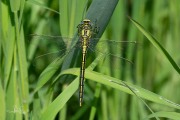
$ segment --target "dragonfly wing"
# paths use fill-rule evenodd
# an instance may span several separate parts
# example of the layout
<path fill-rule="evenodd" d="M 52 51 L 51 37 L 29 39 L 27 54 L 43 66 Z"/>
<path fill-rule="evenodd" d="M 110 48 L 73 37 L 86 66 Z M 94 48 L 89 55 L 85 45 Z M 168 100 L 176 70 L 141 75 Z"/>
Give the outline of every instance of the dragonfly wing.
<path fill-rule="evenodd" d="M 30 61 L 37 62 L 37 64 L 42 63 L 42 61 L 46 61 L 52 62 L 55 58 L 60 57 L 64 55 L 65 55 L 66 51 L 69 51 L 71 42 L 73 38 L 68 37 L 56 36 L 40 35 L 34 34 L 32 34 L 27 37 L 27 44 L 29 48 L 28 53 L 28 60 Z M 47 65 L 49 64 L 47 63 L 46 63 Z"/>
<path fill-rule="evenodd" d="M 128 57 L 129 52 L 130 54 L 129 48 L 133 49 L 133 47 L 134 49 L 137 45 L 136 41 L 124 41 L 108 40 L 102 40 L 97 43 L 97 45 L 95 45 L 97 40 L 98 39 L 94 39 L 91 43 L 89 48 L 93 51 L 101 54 L 106 54 L 107 57 L 110 57 L 114 59 L 120 59 L 127 62 L 132 63 L 132 62 Z"/>

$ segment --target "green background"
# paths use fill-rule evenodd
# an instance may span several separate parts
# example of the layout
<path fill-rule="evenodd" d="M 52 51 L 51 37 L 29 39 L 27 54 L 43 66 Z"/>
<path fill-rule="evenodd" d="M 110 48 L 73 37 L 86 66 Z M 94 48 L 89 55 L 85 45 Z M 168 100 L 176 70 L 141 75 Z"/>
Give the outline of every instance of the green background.
<path fill-rule="evenodd" d="M 178 66 L 180 62 L 179 47 L 180 49 L 180 17 L 179 19 L 180 4 L 179 0 L 91 0 L 87 1 L 83 0 L 46 0 L 42 1 L 32 0 L 9 0 L 0 0 L 0 112 L 0 120 L 54 120 L 78 120 L 82 119 L 99 120 L 129 120 L 152 119 L 161 119 L 159 120 L 173 119 L 178 120 L 180 117 L 179 111 L 180 107 L 180 78 L 179 76 L 180 70 Z M 59 47 L 60 40 L 52 36 L 63 36 L 66 46 L 67 47 L 71 46 L 77 39 L 77 25 L 85 18 L 89 18 L 92 22 L 96 21 L 100 31 L 95 37 L 101 38 L 98 44 L 103 43 L 108 53 L 104 54 L 97 51 L 91 56 L 87 58 L 87 65 L 83 107 L 79 107 L 78 94 L 78 90 L 80 58 L 80 53 L 76 50 L 72 50 L 65 58 L 58 52 L 61 51 Z M 120 41 L 135 41 L 135 44 L 120 44 Z M 104 44 L 103 41 L 114 41 L 114 44 Z M 51 39 L 45 40 L 49 37 L 37 36 L 39 35 L 49 35 Z M 112 57 L 109 53 L 114 53 L 116 57 Z M 119 59 L 120 56 L 128 60 Z M 59 54 L 51 54 L 53 52 Z"/>

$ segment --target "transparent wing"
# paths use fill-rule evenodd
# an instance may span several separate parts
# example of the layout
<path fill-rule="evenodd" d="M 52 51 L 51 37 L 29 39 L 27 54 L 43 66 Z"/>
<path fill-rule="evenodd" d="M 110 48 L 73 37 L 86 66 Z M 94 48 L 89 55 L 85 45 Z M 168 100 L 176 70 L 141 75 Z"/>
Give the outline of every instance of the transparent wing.
<path fill-rule="evenodd" d="M 28 36 L 28 43 L 31 51 L 28 51 L 28 59 L 31 60 L 36 63 L 35 66 L 43 65 L 47 65 L 55 59 L 55 58 L 60 57 L 71 51 L 72 48 L 77 48 L 81 50 L 81 43 L 78 37 L 71 38 L 69 37 L 55 36 L 41 35 L 33 34 Z M 89 43 L 88 47 L 92 54 L 105 54 L 106 58 L 110 59 L 107 61 L 109 62 L 113 62 L 118 60 L 122 60 L 126 62 L 132 63 L 132 62 L 131 58 L 128 58 L 129 53 L 130 53 L 129 49 L 131 49 L 137 47 L 137 45 L 136 41 L 127 41 L 107 40 L 100 40 L 99 42 L 99 38 L 92 38 Z M 75 45 L 71 42 L 74 41 Z M 34 47 L 33 49 L 31 48 Z"/>
<path fill-rule="evenodd" d="M 109 40 L 101 40 L 98 42 L 97 43 L 98 39 L 99 38 L 94 38 L 96 39 L 92 39 L 89 45 L 90 50 L 97 53 L 104 54 L 108 57 L 111 57 L 113 59 L 120 59 L 126 62 L 132 63 L 131 59 L 128 58 L 129 55 L 132 54 L 133 51 L 139 47 L 139 44 L 135 41 L 125 41 Z"/>
<path fill-rule="evenodd" d="M 42 69 L 53 61 L 55 58 L 60 57 L 61 57 L 67 53 L 70 49 L 72 40 L 75 40 L 76 38 L 65 37 L 59 36 L 53 36 L 43 35 L 31 34 L 26 37 L 27 42 L 27 47 L 29 47 L 27 52 L 28 58 L 30 64 L 33 64 L 34 67 Z"/>

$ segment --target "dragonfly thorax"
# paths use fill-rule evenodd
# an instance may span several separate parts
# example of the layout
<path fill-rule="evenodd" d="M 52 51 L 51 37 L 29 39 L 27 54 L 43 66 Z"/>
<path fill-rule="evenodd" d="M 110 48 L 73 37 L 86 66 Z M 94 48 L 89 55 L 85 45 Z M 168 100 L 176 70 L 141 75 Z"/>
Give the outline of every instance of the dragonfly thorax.
<path fill-rule="evenodd" d="M 78 32 L 79 36 L 83 39 L 83 38 L 86 39 L 90 39 L 92 35 L 92 25 L 90 20 L 86 19 L 82 21 L 78 26 Z"/>

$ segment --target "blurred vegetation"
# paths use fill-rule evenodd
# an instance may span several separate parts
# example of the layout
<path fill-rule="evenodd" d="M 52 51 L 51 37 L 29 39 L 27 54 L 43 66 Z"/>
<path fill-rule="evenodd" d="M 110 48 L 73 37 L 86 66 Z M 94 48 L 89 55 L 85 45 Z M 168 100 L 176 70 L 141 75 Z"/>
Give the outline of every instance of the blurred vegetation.
<path fill-rule="evenodd" d="M 180 43 L 180 20 L 179 16 L 180 6 L 180 1 L 176 0 L 116 0 L 112 1 L 104 0 L 61 0 L 57 1 L 47 0 L 40 1 L 34 0 L 9 0 L 0 0 L 0 96 L 0 120 L 29 120 L 53 120 L 73 120 L 88 119 L 92 120 L 96 119 L 101 120 L 129 120 L 152 119 L 159 119 L 163 120 L 172 119 L 178 120 L 180 117 L 179 111 L 180 107 L 180 79 L 179 74 L 180 57 L 179 53 Z M 76 40 L 77 34 L 77 25 L 85 18 L 96 21 L 100 31 L 97 37 L 101 38 L 100 43 L 104 40 L 109 40 L 124 41 L 137 41 L 133 47 L 129 43 L 125 46 L 122 44 L 123 49 L 116 49 L 108 45 L 106 51 L 119 54 L 124 58 L 130 61 L 112 58 L 107 54 L 97 54 L 87 58 L 87 66 L 83 106 L 79 108 L 78 97 L 78 84 L 79 80 L 77 76 L 79 76 L 80 54 L 77 50 L 73 50 L 67 56 L 63 57 L 62 53 L 54 54 L 49 54 L 55 51 L 60 51 L 58 39 L 48 41 L 41 39 L 33 39 L 32 34 L 68 37 L 67 47 L 71 46 Z M 167 56 L 151 37 L 153 35 L 162 47 L 171 55 Z M 137 25 L 133 19 L 142 25 L 144 29 Z M 132 18 L 130 21 L 127 16 Z"/>

